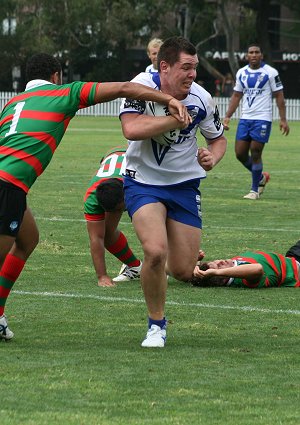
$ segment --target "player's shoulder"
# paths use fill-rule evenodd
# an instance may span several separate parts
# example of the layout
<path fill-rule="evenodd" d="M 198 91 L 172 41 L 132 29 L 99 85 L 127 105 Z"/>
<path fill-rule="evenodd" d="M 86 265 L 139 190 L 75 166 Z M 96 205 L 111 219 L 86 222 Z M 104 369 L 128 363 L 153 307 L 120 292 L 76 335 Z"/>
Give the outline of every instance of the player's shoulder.
<path fill-rule="evenodd" d="M 198 84 L 194 82 L 193 82 L 191 87 L 189 96 L 197 97 L 203 102 L 210 102 L 212 98 L 212 95 L 204 88 Z"/>
<path fill-rule="evenodd" d="M 157 70 L 155 70 L 153 64 L 151 64 L 147 66 L 145 70 L 145 72 L 152 73 L 157 72 Z"/>
<path fill-rule="evenodd" d="M 154 74 L 152 74 L 148 72 L 141 72 L 130 81 L 146 85 L 153 88 L 157 88 L 157 83 L 154 79 Z"/>
<path fill-rule="evenodd" d="M 263 64 L 262 64 L 261 68 L 270 75 L 277 75 L 278 73 L 278 71 L 273 67 L 265 63 Z"/>
<path fill-rule="evenodd" d="M 249 65 L 249 64 L 246 65 L 238 69 L 236 76 L 237 74 L 237 76 L 241 74 L 250 68 Z"/>

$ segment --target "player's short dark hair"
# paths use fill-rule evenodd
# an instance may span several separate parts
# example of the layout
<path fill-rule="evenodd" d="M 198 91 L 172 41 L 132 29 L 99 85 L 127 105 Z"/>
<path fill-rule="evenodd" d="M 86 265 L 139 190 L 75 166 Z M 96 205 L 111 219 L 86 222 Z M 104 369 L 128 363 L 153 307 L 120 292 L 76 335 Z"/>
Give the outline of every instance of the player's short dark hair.
<path fill-rule="evenodd" d="M 253 41 L 253 42 L 248 43 L 247 49 L 247 53 L 250 47 L 254 47 L 254 46 L 259 48 L 261 53 L 262 53 L 262 49 L 261 45 L 257 42 Z"/>
<path fill-rule="evenodd" d="M 101 181 L 97 187 L 96 192 L 96 197 L 98 201 L 99 205 L 101 205 L 104 210 L 109 212 L 114 210 L 118 204 L 124 201 L 124 195 L 123 184 L 122 180 L 115 178 L 112 178 Z"/>
<path fill-rule="evenodd" d="M 54 57 L 48 54 L 44 53 L 37 53 L 29 58 L 26 64 L 26 78 L 27 82 L 31 80 L 37 79 L 41 79 L 49 81 L 51 76 L 52 75 L 57 72 L 61 73 L 62 67 L 59 61 Z"/>
<path fill-rule="evenodd" d="M 190 283 L 191 282 L 193 286 L 205 287 L 209 287 L 224 286 L 224 277 L 220 276 L 206 276 L 202 278 L 196 277 L 195 276 L 191 279 Z M 203 262 L 198 266 L 201 270 L 205 271 L 209 269 L 210 268 L 207 262 Z"/>
<path fill-rule="evenodd" d="M 181 52 L 194 56 L 197 52 L 195 46 L 183 37 L 179 36 L 174 36 L 165 40 L 159 49 L 157 57 L 158 69 L 160 72 L 160 62 L 165 61 L 172 66 L 179 60 L 179 56 Z"/>

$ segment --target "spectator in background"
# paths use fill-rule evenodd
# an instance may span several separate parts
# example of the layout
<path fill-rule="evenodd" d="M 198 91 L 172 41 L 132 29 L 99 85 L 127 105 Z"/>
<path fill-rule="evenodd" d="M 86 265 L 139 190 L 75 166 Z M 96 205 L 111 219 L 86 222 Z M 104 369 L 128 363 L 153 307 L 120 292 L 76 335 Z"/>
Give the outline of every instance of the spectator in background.
<path fill-rule="evenodd" d="M 241 99 L 243 98 L 242 115 L 238 125 L 236 134 L 235 151 L 237 159 L 251 172 L 252 178 L 252 184 L 250 192 L 243 199 L 254 200 L 258 200 L 264 190 L 266 184 L 270 178 L 269 173 L 263 171 L 263 165 L 262 156 L 263 150 L 270 137 L 272 122 L 272 93 L 276 100 L 280 118 L 280 129 L 283 135 L 289 135 L 289 128 L 286 116 L 286 110 L 282 84 L 277 70 L 268 65 L 263 62 L 263 55 L 260 46 L 254 43 L 249 45 L 248 50 L 247 57 L 249 64 L 239 69 L 236 75 L 236 81 L 234 89 L 225 117 L 223 121 L 225 130 L 229 130 L 229 122 L 231 117 L 238 107 Z"/>
<path fill-rule="evenodd" d="M 161 39 L 157 38 L 153 38 L 148 44 L 147 49 L 147 54 L 151 62 L 151 64 L 146 67 L 145 72 L 153 73 L 158 72 L 157 65 L 157 56 L 159 49 L 163 42 Z"/>
<path fill-rule="evenodd" d="M 90 182 L 84 198 L 84 211 L 90 242 L 90 249 L 92 258 L 98 281 L 98 286 L 114 286 L 115 282 L 122 282 L 140 279 L 141 262 L 134 254 L 130 248 L 126 236 L 118 229 L 118 225 L 124 211 L 123 173 L 125 172 L 125 155 L 126 149 L 122 148 L 114 148 L 108 152 L 100 162 L 100 168 Z M 105 260 L 105 248 L 120 261 L 123 263 L 119 275 L 112 280 L 107 274 Z"/>
<path fill-rule="evenodd" d="M 225 97 L 231 97 L 233 93 L 234 84 L 234 80 L 231 74 L 232 73 L 227 73 L 224 78 L 222 84 L 222 96 Z"/>
<path fill-rule="evenodd" d="M 222 88 L 222 84 L 221 80 L 217 79 L 216 81 L 215 79 L 215 92 L 214 96 L 216 97 L 220 97 L 221 96 Z"/>

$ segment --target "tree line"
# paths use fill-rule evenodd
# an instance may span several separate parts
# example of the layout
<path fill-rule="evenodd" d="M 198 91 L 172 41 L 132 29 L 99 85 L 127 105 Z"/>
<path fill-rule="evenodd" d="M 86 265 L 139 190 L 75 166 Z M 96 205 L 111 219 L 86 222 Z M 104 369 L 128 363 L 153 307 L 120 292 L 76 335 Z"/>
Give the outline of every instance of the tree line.
<path fill-rule="evenodd" d="M 14 79 L 18 84 L 18 89 L 24 89 L 24 65 L 28 56 L 41 51 L 57 55 L 63 64 L 65 81 L 77 79 L 99 81 L 116 81 L 127 80 L 133 77 L 135 73 L 142 71 L 147 58 L 145 49 L 148 41 L 155 36 L 163 39 L 175 35 L 181 35 L 189 39 L 197 48 L 201 66 L 215 78 L 224 78 L 224 73 L 203 55 L 205 51 L 211 49 L 227 50 L 229 54 L 228 70 L 234 75 L 239 66 L 234 50 L 237 43 L 244 49 L 254 36 L 261 45 L 269 62 L 272 45 L 272 33 L 269 28 L 274 8 L 284 4 L 300 16 L 300 4 L 291 0 L 274 1 L 270 0 L 236 1 L 230 0 L 203 1 L 197 0 L 157 0 L 153 2 L 138 0 L 63 0 L 59 3 L 46 0 L 5 0 L 0 3 L 0 21 L 2 25 L 0 33 L 0 58 L 2 66 L 0 68 L 0 90 L 12 90 Z M 300 34 L 300 29 L 297 25 L 290 29 L 295 34 Z"/>

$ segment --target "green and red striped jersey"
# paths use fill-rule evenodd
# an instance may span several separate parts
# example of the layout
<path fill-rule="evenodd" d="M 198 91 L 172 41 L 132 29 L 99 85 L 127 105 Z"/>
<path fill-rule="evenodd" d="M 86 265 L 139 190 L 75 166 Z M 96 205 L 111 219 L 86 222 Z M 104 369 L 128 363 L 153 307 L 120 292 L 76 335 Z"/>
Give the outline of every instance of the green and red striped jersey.
<path fill-rule="evenodd" d="M 58 85 L 42 80 L 34 80 L 28 83 L 25 91 L 13 97 L 4 107 L 0 116 L 0 178 L 6 180 L 28 192 L 38 176 L 42 174 L 48 165 L 66 130 L 70 121 L 75 115 L 78 110 L 95 104 L 95 94 L 99 83 L 74 82 L 69 84 Z"/>
<path fill-rule="evenodd" d="M 256 252 L 248 251 L 238 256 L 231 258 L 236 261 L 238 265 L 256 263 L 263 265 L 264 275 L 260 280 L 254 284 L 249 282 L 245 279 L 239 278 L 234 278 L 229 281 L 229 285 L 232 286 L 257 288 L 268 287 L 278 287 L 282 286 L 291 287 L 300 287 L 299 272 L 299 267 L 297 261 L 293 258 L 289 258 L 277 253 L 272 252 L 254 251 Z"/>
<path fill-rule="evenodd" d="M 101 181 L 105 180 L 109 178 L 114 178 L 123 179 L 123 175 L 125 171 L 125 156 L 126 148 L 115 148 L 106 153 L 106 155 L 100 160 L 100 167 L 94 177 L 90 180 L 89 185 L 84 197 L 84 214 L 87 221 L 97 221 L 105 219 L 105 211 L 99 204 L 96 197 L 96 190 Z"/>

